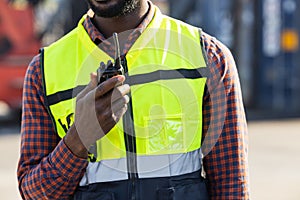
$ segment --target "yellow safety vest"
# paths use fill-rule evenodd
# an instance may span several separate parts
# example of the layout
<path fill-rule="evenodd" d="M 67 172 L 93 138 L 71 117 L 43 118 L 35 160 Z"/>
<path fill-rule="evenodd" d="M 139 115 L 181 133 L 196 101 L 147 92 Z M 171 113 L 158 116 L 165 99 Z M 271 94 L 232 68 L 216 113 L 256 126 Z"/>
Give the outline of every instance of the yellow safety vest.
<path fill-rule="evenodd" d="M 149 156 L 186 153 L 199 149 L 201 145 L 202 127 L 202 102 L 206 80 L 204 73 L 207 68 L 200 43 L 201 31 L 197 28 L 163 15 L 157 9 L 153 19 L 125 56 L 128 69 L 127 80 L 131 86 L 132 119 L 137 156 Z M 50 46 L 45 48 L 42 53 L 42 68 L 44 87 L 46 95 L 46 101 L 57 132 L 60 137 L 64 137 L 68 129 L 73 124 L 76 101 L 76 94 L 89 83 L 89 74 L 96 71 L 101 61 L 114 60 L 93 43 L 82 24 L 86 17 L 85 15 L 74 30 Z M 126 158 L 126 148 L 124 134 L 123 120 L 121 119 L 113 129 L 97 142 L 97 161 Z"/>

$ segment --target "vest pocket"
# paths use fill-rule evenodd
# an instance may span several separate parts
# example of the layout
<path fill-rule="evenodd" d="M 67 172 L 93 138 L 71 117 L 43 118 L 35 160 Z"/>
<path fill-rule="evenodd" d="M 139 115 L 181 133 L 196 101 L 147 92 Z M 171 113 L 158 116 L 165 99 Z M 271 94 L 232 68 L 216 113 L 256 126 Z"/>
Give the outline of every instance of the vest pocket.
<path fill-rule="evenodd" d="M 181 114 L 177 114 L 177 115 L 155 116 L 148 117 L 144 117 L 144 121 L 147 127 L 146 134 L 147 135 L 146 142 L 146 154 L 150 155 L 161 154 L 182 153 L 186 151 L 184 129 L 182 119 L 183 116 Z"/>
<path fill-rule="evenodd" d="M 209 198 L 206 185 L 204 181 L 202 180 L 196 180 L 191 183 L 186 184 L 178 185 L 174 187 L 159 189 L 157 192 L 157 200 L 181 200 L 185 199 L 192 200 L 209 200 Z"/>

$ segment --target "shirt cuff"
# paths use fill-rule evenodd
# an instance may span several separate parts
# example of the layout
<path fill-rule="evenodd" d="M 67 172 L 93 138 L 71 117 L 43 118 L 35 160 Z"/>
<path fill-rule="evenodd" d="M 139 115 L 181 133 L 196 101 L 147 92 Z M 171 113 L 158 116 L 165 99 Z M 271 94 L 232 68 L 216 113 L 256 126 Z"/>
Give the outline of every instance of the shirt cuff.
<path fill-rule="evenodd" d="M 50 156 L 50 162 L 52 166 L 56 168 L 61 175 L 69 179 L 75 179 L 82 174 L 83 170 L 85 170 L 89 162 L 85 159 L 80 158 L 73 154 L 66 145 L 64 141 L 65 140 L 61 140 L 53 151 Z"/>

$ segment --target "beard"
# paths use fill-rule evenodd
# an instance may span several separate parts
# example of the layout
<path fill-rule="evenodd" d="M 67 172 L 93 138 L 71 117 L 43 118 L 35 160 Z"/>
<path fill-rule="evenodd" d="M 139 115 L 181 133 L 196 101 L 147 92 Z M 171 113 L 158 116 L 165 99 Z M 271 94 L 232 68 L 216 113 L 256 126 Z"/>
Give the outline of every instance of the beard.
<path fill-rule="evenodd" d="M 88 4 L 97 16 L 105 18 L 110 18 L 123 16 L 129 14 L 133 12 L 138 8 L 140 7 L 140 0 L 112 0 L 113 1 L 117 2 L 116 3 L 112 3 L 111 2 L 111 0 L 107 0 L 109 2 L 108 3 L 102 2 L 99 3 L 94 0 L 87 0 Z M 112 4 L 109 5 L 109 3 L 110 3 Z"/>

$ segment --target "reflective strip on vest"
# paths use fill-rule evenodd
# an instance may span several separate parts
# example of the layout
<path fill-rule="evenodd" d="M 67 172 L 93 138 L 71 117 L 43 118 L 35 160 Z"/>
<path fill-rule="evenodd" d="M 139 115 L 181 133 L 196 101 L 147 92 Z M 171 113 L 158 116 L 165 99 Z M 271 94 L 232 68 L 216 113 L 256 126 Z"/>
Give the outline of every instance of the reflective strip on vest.
<path fill-rule="evenodd" d="M 202 103 L 207 74 L 207 69 L 201 46 L 199 29 L 165 16 L 156 8 L 155 16 L 146 29 L 137 40 L 126 55 L 128 69 L 127 80 L 131 87 L 131 97 L 133 120 L 134 136 L 138 166 L 138 174 L 144 177 L 153 177 L 187 173 L 200 168 L 198 164 L 202 158 L 190 156 L 201 148 L 202 127 Z M 89 81 L 89 74 L 96 71 L 101 61 L 114 60 L 92 42 L 82 24 L 85 18 L 84 16 L 79 23 L 77 28 L 61 39 L 50 46 L 45 48 L 42 62 L 42 68 L 44 87 L 47 98 L 48 108 L 57 132 L 60 137 L 64 137 L 67 131 L 74 122 L 74 114 L 76 103 L 76 95 Z M 111 181 L 125 178 L 126 173 L 121 173 L 114 170 L 120 168 L 128 170 L 126 166 L 126 148 L 122 118 L 112 130 L 97 142 L 96 163 L 90 163 L 87 170 L 95 172 L 84 176 L 89 184 L 95 174 L 101 178 L 95 178 L 95 180 Z M 156 172 L 140 173 L 148 166 L 138 165 L 166 158 L 173 159 L 179 156 L 174 167 L 166 167 L 166 169 L 173 169 L 169 172 L 162 170 Z M 187 163 L 191 163 L 185 168 L 177 167 Z M 115 168 L 105 168 L 111 165 Z"/>
<path fill-rule="evenodd" d="M 176 154 L 153 156 L 137 156 L 138 172 L 138 177 L 141 178 L 166 177 L 168 177 L 191 173 L 197 171 L 201 168 L 201 164 L 202 156 L 200 149 L 195 151 L 182 154 Z M 93 163 L 89 163 L 85 173 L 80 183 L 80 186 L 83 186 L 95 183 L 107 182 L 116 181 L 127 180 L 128 176 L 126 164 L 126 158 L 111 160 L 106 160 L 99 162 Z"/>

